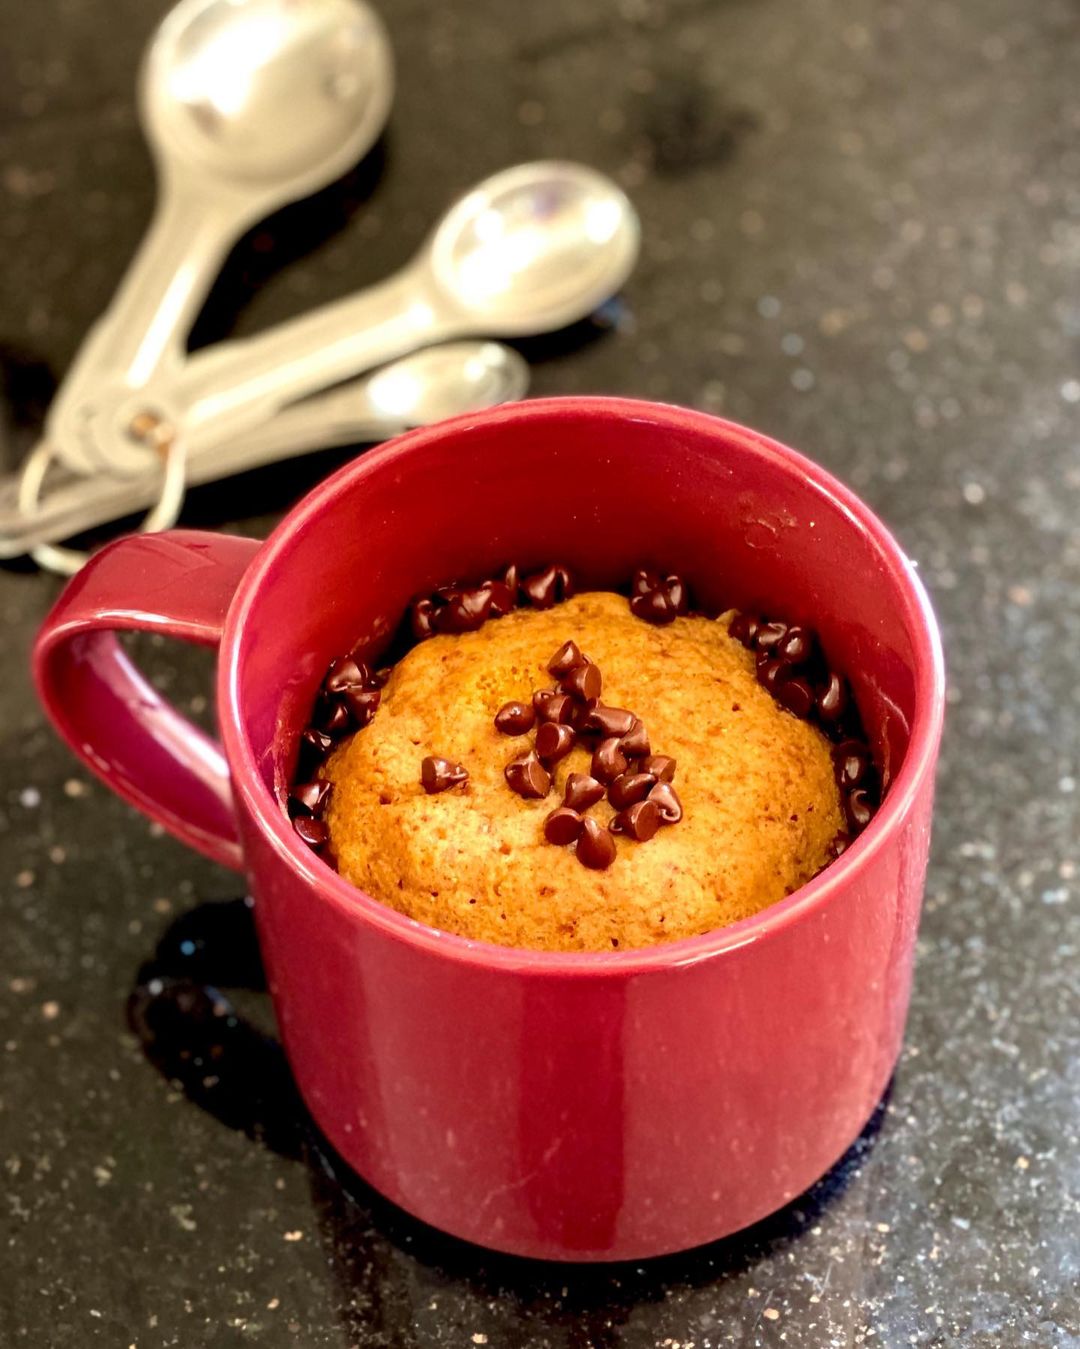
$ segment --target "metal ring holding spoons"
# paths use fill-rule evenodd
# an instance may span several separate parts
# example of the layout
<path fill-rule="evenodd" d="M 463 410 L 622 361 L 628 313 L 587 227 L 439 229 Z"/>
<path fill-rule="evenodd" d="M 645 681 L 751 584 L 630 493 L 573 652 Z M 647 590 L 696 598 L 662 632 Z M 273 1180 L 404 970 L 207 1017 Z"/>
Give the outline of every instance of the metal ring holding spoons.
<path fill-rule="evenodd" d="M 163 460 L 161 486 L 157 501 L 138 526 L 138 532 L 156 532 L 170 528 L 178 518 L 185 498 L 187 453 L 183 439 L 170 432 L 156 447 Z M 48 469 L 59 458 L 50 442 L 41 442 L 31 452 L 23 466 L 19 482 L 18 506 L 23 513 L 32 516 L 37 507 Z M 30 556 L 41 568 L 63 576 L 74 576 L 85 564 L 91 555 L 87 552 L 58 545 L 41 543 L 29 550 Z"/>

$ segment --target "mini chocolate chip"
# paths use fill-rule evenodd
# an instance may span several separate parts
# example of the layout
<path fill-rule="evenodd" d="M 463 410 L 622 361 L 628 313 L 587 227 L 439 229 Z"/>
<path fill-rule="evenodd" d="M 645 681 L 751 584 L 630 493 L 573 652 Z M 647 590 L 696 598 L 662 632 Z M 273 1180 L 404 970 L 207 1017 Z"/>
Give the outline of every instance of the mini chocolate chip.
<path fill-rule="evenodd" d="M 332 735 L 340 735 L 350 728 L 351 722 L 349 711 L 344 702 L 334 699 L 322 699 L 317 710 L 316 719 L 319 728 Z"/>
<path fill-rule="evenodd" d="M 468 776 L 467 770 L 460 764 L 439 756 L 427 756 L 421 762 L 421 782 L 426 794 L 437 794 L 466 781 Z"/>
<path fill-rule="evenodd" d="M 557 690 L 539 690 L 533 693 L 532 704 L 540 721 L 551 721 L 568 725 L 572 723 L 575 712 L 574 700 L 567 694 Z"/>
<path fill-rule="evenodd" d="M 584 722 L 584 730 L 598 732 L 605 737 L 626 735 L 631 729 L 636 719 L 633 713 L 625 709 L 601 705 L 597 705 L 589 710 Z"/>
<path fill-rule="evenodd" d="M 838 832 L 830 842 L 827 849 L 827 852 L 831 860 L 835 860 L 844 853 L 852 841 L 849 835 L 843 832 Z"/>
<path fill-rule="evenodd" d="M 848 707 L 848 692 L 846 682 L 839 674 L 831 672 L 827 684 L 818 693 L 816 703 L 818 714 L 821 721 L 827 724 L 832 724 L 839 720 Z"/>
<path fill-rule="evenodd" d="M 484 586 L 457 590 L 450 594 L 444 607 L 435 611 L 431 620 L 434 631 L 440 634 L 458 634 L 478 630 L 491 614 L 491 591 Z"/>
<path fill-rule="evenodd" d="M 325 692 L 332 694 L 344 692 L 347 688 L 362 688 L 369 682 L 370 674 L 366 668 L 350 656 L 335 660 L 331 665 L 324 681 Z"/>
<path fill-rule="evenodd" d="M 501 571 L 501 579 L 511 593 L 514 598 L 514 602 L 516 605 L 520 586 L 520 573 L 517 564 L 510 563 Z"/>
<path fill-rule="evenodd" d="M 772 694 L 778 696 L 779 686 L 790 677 L 790 668 L 784 661 L 769 658 L 768 654 L 762 653 L 757 660 L 756 673 L 758 682 Z"/>
<path fill-rule="evenodd" d="M 587 663 L 587 659 L 573 640 L 568 640 L 562 645 L 549 662 L 547 666 L 548 671 L 557 679 L 561 679 L 570 673 L 574 669 Z"/>
<path fill-rule="evenodd" d="M 647 799 L 658 807 L 662 824 L 674 824 L 679 822 L 683 815 L 683 809 L 679 798 L 670 782 L 659 782 L 652 790 Z"/>
<path fill-rule="evenodd" d="M 656 779 L 647 773 L 631 771 L 621 775 L 612 782 L 608 789 L 608 799 L 615 810 L 620 811 L 644 799 L 656 783 Z"/>
<path fill-rule="evenodd" d="M 325 809 L 333 784 L 324 779 L 315 779 L 311 782 L 295 785 L 290 794 L 290 804 L 296 806 L 300 811 L 317 816 Z"/>
<path fill-rule="evenodd" d="M 334 743 L 332 737 L 314 727 L 309 727 L 302 733 L 301 738 L 304 747 L 321 757 L 325 755 L 332 747 Z"/>
<path fill-rule="evenodd" d="M 576 856 L 583 865 L 593 870 L 603 870 L 610 866 L 616 858 L 616 848 L 615 843 L 609 832 L 591 817 L 584 817 L 582 821 L 582 830 L 576 844 Z"/>
<path fill-rule="evenodd" d="M 293 826 L 296 833 L 306 844 L 315 849 L 319 849 L 327 843 L 329 835 L 327 827 L 324 822 L 311 816 L 298 816 L 293 821 Z"/>
<path fill-rule="evenodd" d="M 806 660 L 811 653 L 812 645 L 812 636 L 805 628 L 797 625 L 790 626 L 785 636 L 776 649 L 779 657 L 792 664 L 799 664 Z"/>
<path fill-rule="evenodd" d="M 560 684 L 561 689 L 582 703 L 591 704 L 599 699 L 602 687 L 602 676 L 598 667 L 591 662 L 575 666 L 562 680 Z"/>
<path fill-rule="evenodd" d="M 783 642 L 788 633 L 788 625 L 782 622 L 774 621 L 761 625 L 755 637 L 755 644 L 758 650 L 771 652 Z"/>
<path fill-rule="evenodd" d="M 576 841 L 581 834 L 583 825 L 582 817 L 574 810 L 564 806 L 558 808 L 546 817 L 544 824 L 544 836 L 547 841 L 558 846 L 568 845 Z"/>
<path fill-rule="evenodd" d="M 367 689 L 363 690 L 346 690 L 344 697 L 349 709 L 359 728 L 367 726 L 373 718 L 381 700 L 381 692 L 377 689 Z"/>
<path fill-rule="evenodd" d="M 591 770 L 592 776 L 603 783 L 610 783 L 626 771 L 629 762 L 627 756 L 621 751 L 619 739 L 612 737 L 600 742 L 592 757 Z"/>
<path fill-rule="evenodd" d="M 675 606 L 663 589 L 659 588 L 631 597 L 630 610 L 638 618 L 655 625 L 665 625 L 674 621 L 676 614 Z"/>
<path fill-rule="evenodd" d="M 604 798 L 605 790 L 603 783 L 588 774 L 577 772 L 573 772 L 568 775 L 564 790 L 564 806 L 581 813 Z"/>
<path fill-rule="evenodd" d="M 434 630 L 432 622 L 436 606 L 430 597 L 419 597 L 412 601 L 409 608 L 410 625 L 413 636 L 416 640 L 423 640 L 433 635 Z"/>
<path fill-rule="evenodd" d="M 660 578 L 658 574 L 648 569 L 640 568 L 633 573 L 630 587 L 631 597 L 641 597 L 654 591 L 660 586 Z"/>
<path fill-rule="evenodd" d="M 528 704 L 517 701 L 510 701 L 503 705 L 496 714 L 494 720 L 495 727 L 505 735 L 516 736 L 528 733 L 536 722 L 536 714 L 534 708 Z"/>
<path fill-rule="evenodd" d="M 671 782 L 675 776 L 676 766 L 676 760 L 667 755 L 652 754 L 643 758 L 638 765 L 638 771 L 649 774 L 658 781 Z"/>
<path fill-rule="evenodd" d="M 623 754 L 630 758 L 635 759 L 650 756 L 651 748 L 647 731 L 644 724 L 639 718 L 636 718 L 629 732 L 619 739 L 619 747 Z"/>
<path fill-rule="evenodd" d="M 834 769 L 838 783 L 843 790 L 860 786 L 867 774 L 871 764 L 871 758 L 867 747 L 859 741 L 848 740 L 842 742 L 833 749 L 833 759 Z"/>
<path fill-rule="evenodd" d="M 805 679 L 799 677 L 781 681 L 776 690 L 777 701 L 797 717 L 806 719 L 814 705 L 814 695 L 812 687 Z"/>
<path fill-rule="evenodd" d="M 546 796 L 550 789 L 551 781 L 550 775 L 541 763 L 534 750 L 530 750 L 508 763 L 504 771 L 505 778 L 511 789 L 524 798 L 537 799 Z"/>
<path fill-rule="evenodd" d="M 868 791 L 865 787 L 856 787 L 848 793 L 845 799 L 845 813 L 850 826 L 856 832 L 865 828 L 869 823 L 872 817 L 874 809 L 872 800 Z"/>
<path fill-rule="evenodd" d="M 609 823 L 609 830 L 614 833 L 622 833 L 638 842 L 646 842 L 655 835 L 661 824 L 661 811 L 650 797 L 631 805 L 614 816 Z"/>
<path fill-rule="evenodd" d="M 554 606 L 559 597 L 559 571 L 553 564 L 524 578 L 521 582 L 521 588 L 529 601 L 536 609 L 545 610 Z"/>
<path fill-rule="evenodd" d="M 738 613 L 730 623 L 728 631 L 730 636 L 748 648 L 754 647 L 756 637 L 761 625 L 760 620 L 747 614 Z"/>
<path fill-rule="evenodd" d="M 557 596 L 560 601 L 569 600 L 576 592 L 576 582 L 570 570 L 564 565 L 559 564 L 555 566 L 557 583 Z"/>
<path fill-rule="evenodd" d="M 494 579 L 484 583 L 490 595 L 490 613 L 492 617 L 503 617 L 516 607 L 516 584 L 513 590 L 505 581 Z"/>
<path fill-rule="evenodd" d="M 689 592 L 682 578 L 677 575 L 673 574 L 666 577 L 663 584 L 668 600 L 673 607 L 677 616 L 684 616 L 689 610 Z"/>
<path fill-rule="evenodd" d="M 571 726 L 552 722 L 543 722 L 538 730 L 535 739 L 535 750 L 540 759 L 549 767 L 566 756 L 574 746 L 576 739 L 575 732 Z"/>

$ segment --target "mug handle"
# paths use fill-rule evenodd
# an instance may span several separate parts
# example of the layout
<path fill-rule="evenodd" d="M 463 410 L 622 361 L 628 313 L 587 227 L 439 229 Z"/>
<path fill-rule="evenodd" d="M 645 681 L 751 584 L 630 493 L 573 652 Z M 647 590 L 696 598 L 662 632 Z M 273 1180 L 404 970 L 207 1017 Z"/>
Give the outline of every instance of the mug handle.
<path fill-rule="evenodd" d="M 38 693 L 49 717 L 72 749 L 109 787 L 196 850 L 235 870 L 244 869 L 227 763 L 219 743 L 207 737 L 152 688 L 126 656 L 115 634 L 126 629 L 158 633 L 216 649 L 234 592 L 261 544 L 256 540 L 197 531 L 177 530 L 118 539 L 97 553 L 68 584 L 38 633 L 33 652 L 33 671 Z"/>

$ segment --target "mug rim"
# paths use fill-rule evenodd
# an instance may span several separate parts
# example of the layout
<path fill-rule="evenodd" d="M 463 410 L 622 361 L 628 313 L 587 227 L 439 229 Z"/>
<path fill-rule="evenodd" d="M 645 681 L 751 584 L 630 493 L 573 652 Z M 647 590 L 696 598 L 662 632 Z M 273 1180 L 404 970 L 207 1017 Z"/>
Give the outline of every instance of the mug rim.
<path fill-rule="evenodd" d="M 927 593 L 910 559 L 871 508 L 827 471 L 798 452 L 757 431 L 710 414 L 674 405 L 622 397 L 572 396 L 504 404 L 481 413 L 466 414 L 398 435 L 338 469 L 297 503 L 266 539 L 242 578 L 229 609 L 221 642 L 217 687 L 220 728 L 234 790 L 277 855 L 317 891 L 320 901 L 332 903 L 353 919 L 372 924 L 388 936 L 424 949 L 430 954 L 476 966 L 538 975 L 625 977 L 636 973 L 690 966 L 771 937 L 821 910 L 860 873 L 867 870 L 908 816 L 926 776 L 933 773 L 944 716 L 944 661 L 940 636 Z M 877 546 L 899 591 L 914 651 L 915 697 L 910 738 L 901 767 L 868 827 L 841 856 L 803 886 L 758 913 L 711 932 L 666 943 L 621 951 L 552 951 L 504 946 L 442 931 L 408 917 L 354 886 L 301 842 L 258 767 L 242 725 L 238 664 L 247 622 L 286 544 L 316 520 L 328 502 L 366 475 L 408 456 L 413 448 L 481 426 L 510 428 L 527 421 L 565 416 L 642 421 L 725 441 L 781 461 L 786 469 L 799 472 Z"/>

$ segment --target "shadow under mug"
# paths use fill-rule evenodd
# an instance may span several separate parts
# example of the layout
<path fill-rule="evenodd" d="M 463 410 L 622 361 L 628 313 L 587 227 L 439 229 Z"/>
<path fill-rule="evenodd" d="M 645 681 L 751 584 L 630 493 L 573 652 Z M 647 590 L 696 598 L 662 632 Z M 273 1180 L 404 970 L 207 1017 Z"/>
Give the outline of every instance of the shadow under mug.
<path fill-rule="evenodd" d="M 564 1260 L 624 1260 L 682 1250 L 737 1230 L 782 1206 L 823 1174 L 857 1136 L 885 1088 L 898 1056 L 909 998 L 943 709 L 943 665 L 933 617 L 909 562 L 872 512 L 816 465 L 759 434 L 696 412 L 630 400 L 590 398 L 528 401 L 414 431 L 367 453 L 304 498 L 266 542 L 187 531 L 123 539 L 103 550 L 67 587 L 38 635 L 33 662 L 41 700 L 69 745 L 114 790 L 211 858 L 247 873 L 282 1041 L 306 1104 L 331 1143 L 364 1178 L 404 1209 L 451 1234 L 515 1255 Z M 484 575 L 510 559 L 526 567 L 565 560 L 586 587 L 616 587 L 645 561 L 687 575 L 703 608 L 756 608 L 816 628 L 830 662 L 849 674 L 888 789 L 876 818 L 843 857 L 805 887 L 759 915 L 704 936 L 632 952 L 556 953 L 495 947 L 424 928 L 349 885 L 296 838 L 283 809 L 299 736 L 326 665 L 361 638 L 374 654 L 388 641 L 410 597 L 452 578 Z M 221 745 L 196 730 L 134 671 L 114 635 L 120 629 L 149 630 L 220 648 L 217 700 Z"/>

